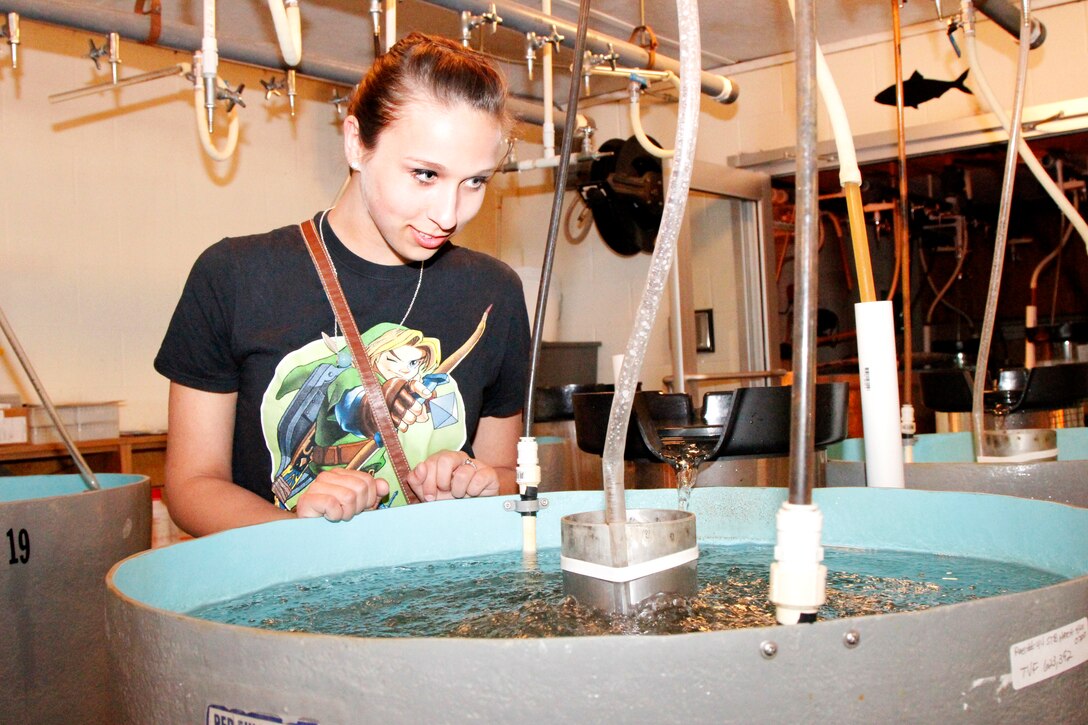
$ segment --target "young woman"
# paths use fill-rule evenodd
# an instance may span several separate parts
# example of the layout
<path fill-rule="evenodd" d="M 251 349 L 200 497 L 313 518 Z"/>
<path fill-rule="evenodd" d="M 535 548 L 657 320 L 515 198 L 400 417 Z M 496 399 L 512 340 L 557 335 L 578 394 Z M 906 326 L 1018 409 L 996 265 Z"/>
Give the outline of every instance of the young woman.
<path fill-rule="evenodd" d="M 403 505 L 409 492 L 421 501 L 515 492 L 514 472 L 528 359 L 528 322 L 519 277 L 502 262 L 452 244 L 451 237 L 479 211 L 488 182 L 503 154 L 510 121 L 505 110 L 506 86 L 500 74 L 485 58 L 451 41 L 412 33 L 375 62 L 359 86 L 343 126 L 345 156 L 352 175 L 337 206 L 315 215 L 313 220 L 349 304 L 412 470 L 399 486 L 343 337 L 297 225 L 254 236 L 226 239 L 206 250 L 195 264 L 154 365 L 171 380 L 165 492 L 174 522 L 193 535 L 294 516 L 346 520 L 369 508 Z"/>

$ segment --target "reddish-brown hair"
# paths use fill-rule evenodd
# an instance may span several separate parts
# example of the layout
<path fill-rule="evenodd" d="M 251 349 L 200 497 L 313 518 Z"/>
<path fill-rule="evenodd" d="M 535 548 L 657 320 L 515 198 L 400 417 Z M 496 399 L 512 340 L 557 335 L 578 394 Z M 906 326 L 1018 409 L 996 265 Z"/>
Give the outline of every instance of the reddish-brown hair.
<path fill-rule="evenodd" d="M 409 102 L 432 99 L 446 105 L 465 103 L 496 118 L 505 133 L 512 124 L 506 108 L 507 86 L 503 76 L 487 57 L 448 39 L 413 32 L 392 46 L 389 51 L 377 58 L 358 86 L 353 96 L 349 111 L 358 121 L 362 143 L 365 149 L 374 149 L 382 131 L 398 119 L 401 108 Z"/>

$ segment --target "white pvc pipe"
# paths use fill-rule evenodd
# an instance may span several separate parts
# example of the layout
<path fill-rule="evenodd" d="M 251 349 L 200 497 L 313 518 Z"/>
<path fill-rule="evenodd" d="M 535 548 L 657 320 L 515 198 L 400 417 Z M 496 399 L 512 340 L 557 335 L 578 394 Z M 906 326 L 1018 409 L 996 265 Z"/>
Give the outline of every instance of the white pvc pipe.
<path fill-rule="evenodd" d="M 386 53 L 396 41 L 397 24 L 396 20 L 397 16 L 396 7 L 398 0 L 385 0 L 384 13 L 386 23 L 385 28 L 385 37 L 384 48 Z"/>
<path fill-rule="evenodd" d="M 542 50 L 543 113 L 544 117 L 542 128 L 543 157 L 555 156 L 554 101 L 553 58 L 552 43 L 544 43 Z M 551 15 L 551 0 L 541 0 L 541 10 L 544 15 Z"/>
<path fill-rule="evenodd" d="M 286 64 L 292 67 L 296 66 L 300 63 L 302 55 L 301 18 L 297 0 L 268 0 L 268 6 L 271 13 L 281 53 Z"/>
<path fill-rule="evenodd" d="M 682 315 L 681 290 L 677 248 L 674 252 L 674 256 L 671 273 L 670 297 L 673 323 L 671 327 L 672 337 L 674 380 L 674 393 L 686 393 L 685 354 L 683 343 L 683 336 L 684 320 Z"/>
<path fill-rule="evenodd" d="M 203 35 L 201 48 L 202 52 L 202 69 L 204 78 L 214 78 L 218 73 L 218 52 L 216 36 L 216 0 L 204 0 L 203 11 Z"/>
<path fill-rule="evenodd" d="M 898 371 L 892 301 L 882 300 L 855 304 L 860 380 L 860 388 L 864 435 L 866 480 L 869 487 L 904 488 L 903 450 L 899 417 Z"/>

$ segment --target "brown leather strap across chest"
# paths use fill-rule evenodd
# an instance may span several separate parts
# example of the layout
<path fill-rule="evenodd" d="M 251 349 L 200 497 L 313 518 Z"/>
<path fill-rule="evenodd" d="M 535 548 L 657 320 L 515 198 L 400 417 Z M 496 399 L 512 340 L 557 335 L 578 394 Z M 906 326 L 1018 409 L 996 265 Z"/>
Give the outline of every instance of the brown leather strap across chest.
<path fill-rule="evenodd" d="M 354 365 L 360 376 L 366 399 L 377 423 L 382 442 L 387 451 L 398 483 L 408 503 L 418 503 L 419 499 L 413 493 L 407 481 L 410 467 L 397 433 L 397 425 L 393 420 L 376 374 L 366 353 L 358 329 L 340 285 L 329 254 L 318 233 L 312 220 L 306 220 L 300 226 L 306 245 L 320 278 L 327 297 L 346 340 Z"/>

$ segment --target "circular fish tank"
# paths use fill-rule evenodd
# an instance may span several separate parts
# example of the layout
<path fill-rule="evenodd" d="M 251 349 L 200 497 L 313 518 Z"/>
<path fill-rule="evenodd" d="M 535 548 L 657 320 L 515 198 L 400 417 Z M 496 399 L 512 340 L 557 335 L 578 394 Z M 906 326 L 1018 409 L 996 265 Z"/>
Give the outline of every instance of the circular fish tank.
<path fill-rule="evenodd" d="M 1057 584 L 918 611 L 825 620 L 810 624 L 670 635 L 480 639 L 430 637 L 386 638 L 272 631 L 199 619 L 187 612 L 269 586 L 363 569 L 518 551 L 521 523 L 497 498 L 434 503 L 362 515 L 343 525 L 314 520 L 279 522 L 244 528 L 136 555 L 116 565 L 107 578 L 111 677 L 119 684 L 126 722 L 300 722 L 487 721 L 537 717 L 586 723 L 604 717 L 628 721 L 914 721 L 1075 721 L 1088 710 L 1088 625 L 1088 509 L 1012 497 L 924 491 L 840 488 L 816 490 L 815 500 L 825 516 L 823 546 L 929 552 L 1025 565 L 1061 575 Z M 697 488 L 691 502 L 700 543 L 773 542 L 775 514 L 787 492 L 768 488 Z M 601 492 L 553 493 L 539 520 L 539 547 L 559 547 L 561 516 L 604 508 Z M 669 508 L 677 503 L 675 489 L 628 491 L 631 508 Z M 426 575 L 413 586 L 429 592 Z"/>
<path fill-rule="evenodd" d="M 974 456 L 973 437 L 970 432 L 939 433 L 918 435 L 912 451 L 913 461 L 905 466 L 905 486 L 911 489 L 989 493 L 1022 497 L 1088 507 L 1088 427 L 1056 429 L 1058 460 L 1006 463 L 977 463 Z M 854 438 L 828 447 L 825 480 L 827 486 L 866 486 L 863 439 Z"/>
<path fill-rule="evenodd" d="M 88 491 L 79 475 L 0 477 L 0 527 L 4 564 L 0 571 L 0 721 L 7 723 L 90 723 L 118 721 L 109 686 L 107 646 L 104 617 L 105 575 L 116 562 L 151 546 L 150 487 L 146 475 L 97 474 L 101 489 Z"/>

